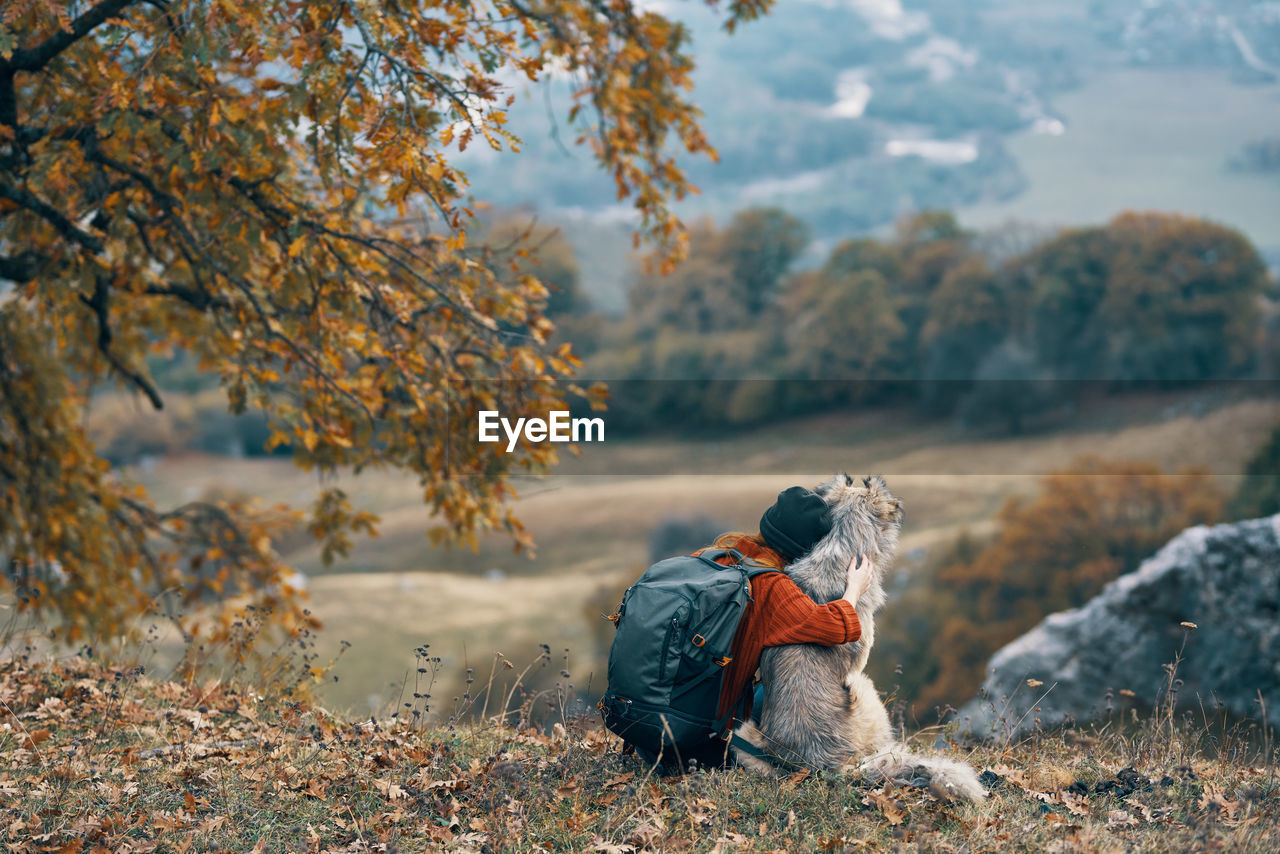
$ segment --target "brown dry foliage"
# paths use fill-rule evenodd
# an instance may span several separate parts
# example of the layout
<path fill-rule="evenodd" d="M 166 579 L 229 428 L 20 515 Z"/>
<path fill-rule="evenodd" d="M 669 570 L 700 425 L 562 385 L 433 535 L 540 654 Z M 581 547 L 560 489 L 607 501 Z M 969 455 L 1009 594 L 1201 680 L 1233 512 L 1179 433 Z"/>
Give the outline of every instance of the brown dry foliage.
<path fill-rule="evenodd" d="M 1000 533 L 971 559 L 962 559 L 941 569 L 939 594 L 950 598 L 947 617 L 930 640 L 927 660 L 937 663 L 936 675 L 921 690 L 916 700 L 923 706 L 962 701 L 974 693 L 982 680 L 984 664 L 997 649 L 1027 631 L 1046 615 L 1083 604 L 1099 592 L 1106 583 L 1133 569 L 1184 528 L 1219 519 L 1224 498 L 1204 469 L 1189 469 L 1177 474 L 1164 474 L 1154 463 L 1109 461 L 1087 456 L 1044 478 L 1041 494 L 1033 500 L 1011 498 L 999 512 Z"/>

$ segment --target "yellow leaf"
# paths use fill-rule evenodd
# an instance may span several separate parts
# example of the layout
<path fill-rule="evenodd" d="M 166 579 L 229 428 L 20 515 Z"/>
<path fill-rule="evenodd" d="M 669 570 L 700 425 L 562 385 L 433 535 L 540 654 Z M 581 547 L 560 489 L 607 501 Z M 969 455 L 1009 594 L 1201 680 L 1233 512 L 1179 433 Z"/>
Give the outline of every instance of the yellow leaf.
<path fill-rule="evenodd" d="M 304 235 L 295 239 L 290 245 L 288 249 L 288 255 L 290 259 L 297 257 L 302 251 L 305 246 L 306 240 L 306 236 Z"/>

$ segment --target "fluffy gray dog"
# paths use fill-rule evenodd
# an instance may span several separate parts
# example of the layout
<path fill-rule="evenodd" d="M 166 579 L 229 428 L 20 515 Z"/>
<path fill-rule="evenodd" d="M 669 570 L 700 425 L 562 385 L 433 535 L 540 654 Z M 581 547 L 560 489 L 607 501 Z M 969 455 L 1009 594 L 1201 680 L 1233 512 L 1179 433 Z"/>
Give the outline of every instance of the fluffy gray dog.
<path fill-rule="evenodd" d="M 765 696 L 759 727 L 750 721 L 740 725 L 736 733 L 758 748 L 778 758 L 782 766 L 801 766 L 862 774 L 872 779 L 928 777 L 933 791 L 976 801 L 987 796 L 971 767 L 959 761 L 911 754 L 905 745 L 895 742 L 887 713 L 870 679 L 863 672 L 874 638 L 874 614 L 886 601 L 881 577 L 894 558 L 903 509 L 879 475 L 858 481 L 843 473 L 814 489 L 830 507 L 832 529 L 811 551 L 787 567 L 788 574 L 815 602 L 826 603 L 844 595 L 849 560 L 859 554 L 871 559 L 875 577 L 855 605 L 862 631 L 858 642 L 836 646 L 805 644 L 766 648 L 760 664 Z M 745 767 L 774 774 L 780 767 L 735 748 L 735 756 Z"/>

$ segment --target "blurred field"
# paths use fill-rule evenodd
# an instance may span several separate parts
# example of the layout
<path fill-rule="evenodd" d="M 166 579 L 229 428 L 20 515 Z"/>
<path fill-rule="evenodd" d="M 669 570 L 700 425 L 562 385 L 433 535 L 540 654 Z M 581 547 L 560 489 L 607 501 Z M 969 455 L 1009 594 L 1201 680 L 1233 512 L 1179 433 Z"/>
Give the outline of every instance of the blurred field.
<path fill-rule="evenodd" d="M 464 659 L 484 679 L 495 650 L 520 663 L 534 659 L 542 642 L 554 650 L 543 685 L 556 680 L 566 646 L 574 685 L 603 684 L 600 642 L 607 626 L 596 622 L 615 596 L 647 564 L 649 533 L 665 518 L 708 515 L 726 528 L 755 530 L 760 513 L 779 490 L 793 483 L 813 483 L 835 471 L 884 474 L 906 505 L 906 523 L 898 572 L 907 573 L 929 550 L 946 544 L 962 530 L 986 533 L 997 510 L 1010 495 L 1034 493 L 1038 476 L 1084 454 L 1155 461 L 1170 471 L 1194 464 L 1208 467 L 1231 491 L 1235 475 L 1280 419 L 1280 400 L 1224 398 L 1220 392 L 1202 391 L 1194 395 L 1149 395 L 1107 399 L 1079 411 L 1070 423 L 1052 432 L 1016 438 L 968 436 L 903 413 L 885 411 L 823 415 L 711 442 L 660 440 L 618 442 L 564 462 L 556 475 L 525 485 L 516 509 L 538 539 L 537 558 L 516 555 L 502 538 L 484 539 L 478 551 L 430 549 L 423 533 L 431 522 L 413 481 L 386 475 L 340 479 L 358 504 L 382 515 L 380 537 L 359 542 L 351 557 L 326 570 L 310 546 L 287 556 L 308 575 L 312 609 L 325 625 L 319 648 L 325 660 L 344 639 L 352 643 L 322 695 L 334 707 L 363 712 L 394 700 L 420 643 L 445 659 L 445 684 L 436 686 L 438 698 L 460 693 Z M 282 460 L 240 461 L 186 456 L 160 462 L 142 478 L 162 501 L 192 499 L 206 490 L 230 488 L 304 505 L 318 481 Z"/>
<path fill-rule="evenodd" d="M 1262 251 L 1280 246 L 1280 184 L 1274 177 L 1231 172 L 1225 166 L 1250 141 L 1280 133 L 1280 85 L 1246 86 L 1232 82 L 1226 71 L 1118 69 L 1087 78 L 1083 86 L 1054 98 L 1053 106 L 1061 113 L 1068 128 L 1061 137 L 1026 133 L 1009 138 L 1007 147 L 1029 179 L 1029 190 L 1007 202 L 979 204 L 957 211 L 963 222 L 972 226 L 991 226 L 1010 219 L 1060 225 L 1100 224 L 1122 210 L 1160 210 L 1202 216 L 1242 230 Z"/>

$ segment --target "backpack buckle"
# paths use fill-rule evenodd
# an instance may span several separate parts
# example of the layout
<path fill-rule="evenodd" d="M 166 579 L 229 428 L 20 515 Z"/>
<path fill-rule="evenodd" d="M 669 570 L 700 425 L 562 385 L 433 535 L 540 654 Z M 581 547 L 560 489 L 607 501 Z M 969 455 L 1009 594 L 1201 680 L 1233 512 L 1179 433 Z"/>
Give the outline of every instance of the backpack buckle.
<path fill-rule="evenodd" d="M 716 664 L 721 667 L 725 667 L 734 659 L 731 657 L 726 655 L 721 657 L 720 659 L 716 660 Z"/>
<path fill-rule="evenodd" d="M 696 647 L 702 647 L 706 642 L 705 637 L 699 633 L 694 635 L 694 636 L 691 640 L 692 644 Z"/>

